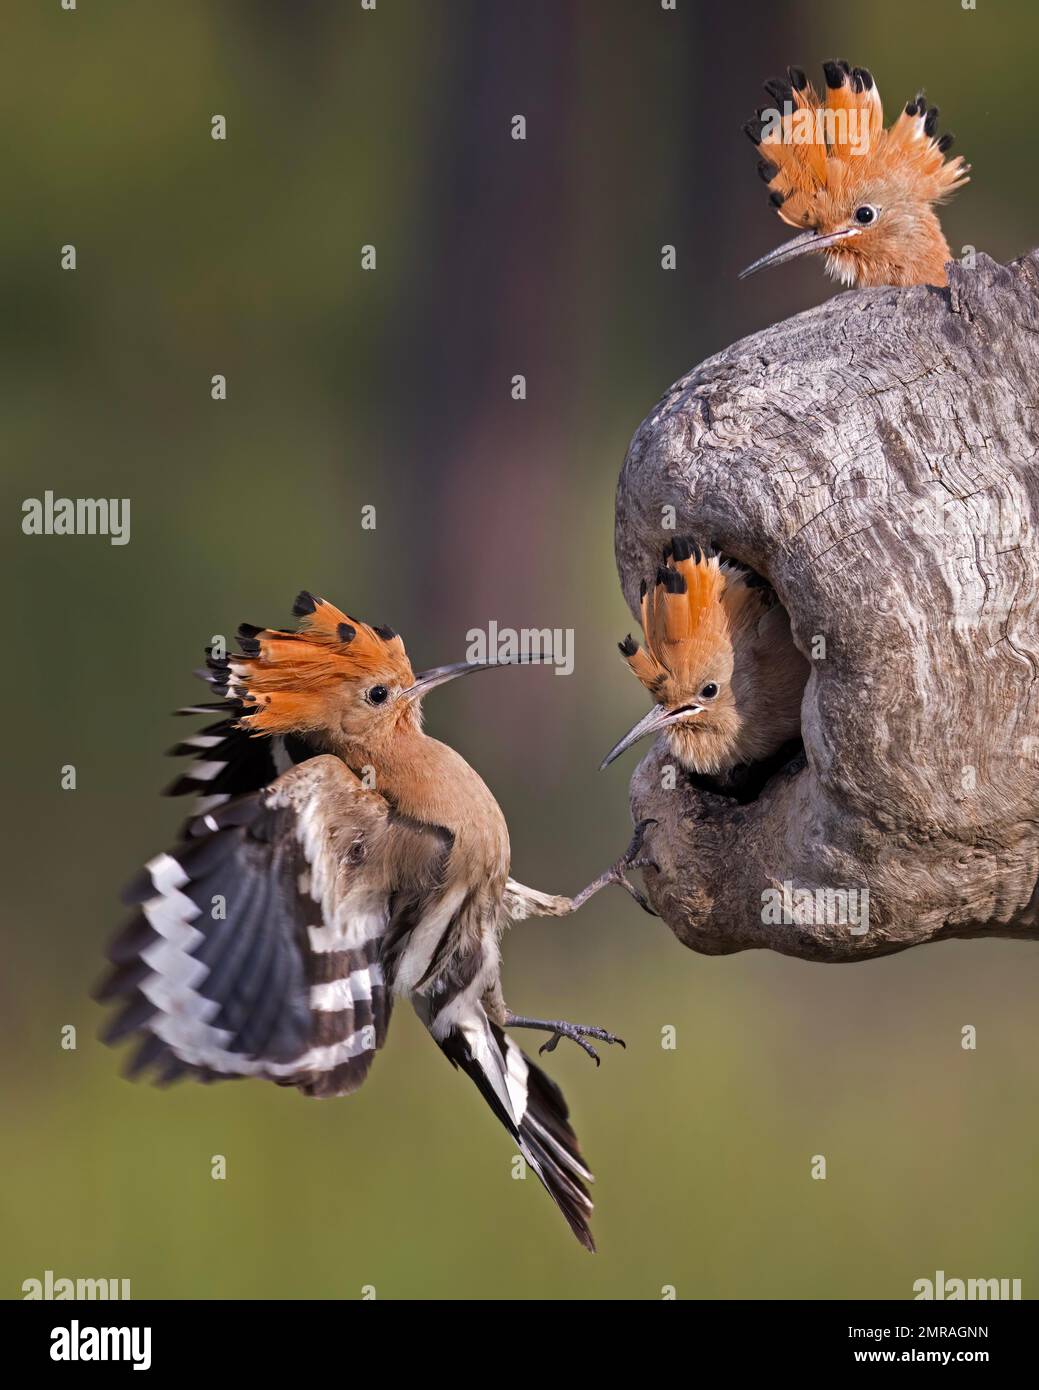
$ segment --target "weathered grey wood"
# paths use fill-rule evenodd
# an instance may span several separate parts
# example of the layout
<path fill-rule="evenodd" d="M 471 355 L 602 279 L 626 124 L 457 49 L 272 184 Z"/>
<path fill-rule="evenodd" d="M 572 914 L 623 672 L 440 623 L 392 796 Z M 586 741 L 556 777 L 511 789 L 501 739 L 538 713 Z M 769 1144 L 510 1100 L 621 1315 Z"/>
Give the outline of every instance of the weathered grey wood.
<path fill-rule="evenodd" d="M 673 506 L 677 531 L 709 540 L 769 578 L 789 612 L 796 644 L 813 662 L 802 711 L 807 765 L 785 769 L 747 806 L 693 788 L 680 770 L 674 791 L 661 786 L 668 753 L 660 744 L 638 765 L 630 787 L 634 816 L 656 818 L 646 843 L 660 870 L 645 874 L 650 900 L 682 942 L 708 955 L 761 946 L 816 960 L 847 961 L 953 936 L 1039 937 L 1039 464 L 1039 251 L 1005 267 L 980 254 L 974 268 L 952 267 L 949 287 L 854 291 L 733 345 L 673 385 L 639 428 L 628 451 L 617 495 L 616 554 L 626 600 L 636 613 L 640 579 L 655 568 Z M 788 881 L 796 888 L 869 888 L 869 930 L 859 935 L 830 920 L 771 925 L 762 920 L 762 893 Z"/>

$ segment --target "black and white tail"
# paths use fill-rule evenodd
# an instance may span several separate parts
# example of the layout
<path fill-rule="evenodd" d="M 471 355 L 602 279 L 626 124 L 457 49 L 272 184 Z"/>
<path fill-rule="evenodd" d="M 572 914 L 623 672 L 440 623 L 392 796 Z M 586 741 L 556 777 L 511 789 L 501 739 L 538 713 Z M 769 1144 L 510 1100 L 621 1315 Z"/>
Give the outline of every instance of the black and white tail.
<path fill-rule="evenodd" d="M 577 1139 L 569 1123 L 568 1107 L 559 1088 L 480 1007 L 438 1043 L 449 1059 L 471 1077 L 498 1118 L 513 1137 L 528 1165 L 534 1170 L 562 1212 L 575 1236 L 587 1250 L 594 1252 L 595 1246 L 588 1222 L 594 1206 L 585 1185 L 595 1180 L 580 1155 Z"/>

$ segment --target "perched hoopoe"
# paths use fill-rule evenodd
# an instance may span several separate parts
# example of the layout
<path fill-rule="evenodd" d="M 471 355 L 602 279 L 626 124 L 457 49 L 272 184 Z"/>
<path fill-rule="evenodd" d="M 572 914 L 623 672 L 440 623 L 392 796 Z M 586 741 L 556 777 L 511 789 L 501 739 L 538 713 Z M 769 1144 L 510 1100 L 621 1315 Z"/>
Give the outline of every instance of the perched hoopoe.
<path fill-rule="evenodd" d="M 953 135 L 936 136 L 938 107 L 928 107 L 922 92 L 908 102 L 891 127 L 885 130 L 879 93 L 871 72 L 839 60 L 824 64 L 825 97 L 818 97 L 801 69 L 788 68 L 788 80 L 773 79 L 764 86 L 776 107 L 760 109 L 744 129 L 761 154 L 757 169 L 770 188 L 770 201 L 783 221 L 802 233 L 751 264 L 740 277 L 810 252 L 823 252 L 830 277 L 850 286 L 947 284 L 946 263 L 953 257 L 932 207 L 968 181 L 969 166 L 959 157 L 945 160 Z"/>
<path fill-rule="evenodd" d="M 641 649 L 629 635 L 619 646 L 629 665 L 657 703 L 604 758 L 603 768 L 640 738 L 663 731 L 675 758 L 689 771 L 725 780 L 742 766 L 760 763 L 800 735 L 800 706 L 809 666 L 792 641 L 788 617 L 770 588 L 757 576 L 684 538 L 676 538 L 667 548 L 652 587 L 643 582 L 641 619 L 646 645 Z"/>
<path fill-rule="evenodd" d="M 560 1090 L 506 1035 L 504 1028 L 535 1028 L 552 1034 L 543 1052 L 567 1036 L 599 1060 L 587 1037 L 620 1042 L 604 1029 L 513 1015 L 503 1003 L 499 938 L 507 917 L 570 914 L 606 882 L 621 882 L 638 846 L 573 900 L 539 893 L 509 879 L 509 837 L 504 817 L 486 785 L 456 751 L 422 732 L 421 700 L 429 690 L 482 665 L 463 662 L 414 675 L 400 637 L 388 628 L 364 624 L 304 592 L 297 599 L 298 632 L 240 627 L 241 655 L 210 656 L 204 676 L 223 698 L 180 713 L 218 713 L 218 721 L 170 751 L 199 759 L 168 791 L 204 794 L 176 847 L 152 860 L 126 895 L 139 911 L 109 953 L 115 967 L 98 994 L 124 1004 L 104 1038 L 143 1037 L 129 1074 L 153 1067 L 155 1079 L 261 1077 L 318 1097 L 345 1095 L 360 1087 L 386 1035 L 393 999 L 407 996 L 447 1057 L 470 1076 L 585 1246 L 591 1250 L 589 1180 Z"/>

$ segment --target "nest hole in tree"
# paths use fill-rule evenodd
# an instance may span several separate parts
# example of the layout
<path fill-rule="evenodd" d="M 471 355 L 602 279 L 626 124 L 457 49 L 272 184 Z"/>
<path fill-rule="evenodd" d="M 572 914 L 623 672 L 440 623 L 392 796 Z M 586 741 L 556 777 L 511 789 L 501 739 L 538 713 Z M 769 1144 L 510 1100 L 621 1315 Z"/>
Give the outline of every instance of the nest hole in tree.
<path fill-rule="evenodd" d="M 793 775 L 806 766 L 805 746 L 802 737 L 798 736 L 788 740 L 770 754 L 753 762 L 741 764 L 723 777 L 680 769 L 680 774 L 690 786 L 735 802 L 741 805 L 756 801 L 773 777 L 781 771 Z M 775 606 L 789 616 L 769 580 L 746 561 L 730 553 L 726 553 L 712 540 L 709 548 L 718 551 L 721 561 L 737 565 L 749 575 L 748 583 L 767 591 L 772 597 Z"/>

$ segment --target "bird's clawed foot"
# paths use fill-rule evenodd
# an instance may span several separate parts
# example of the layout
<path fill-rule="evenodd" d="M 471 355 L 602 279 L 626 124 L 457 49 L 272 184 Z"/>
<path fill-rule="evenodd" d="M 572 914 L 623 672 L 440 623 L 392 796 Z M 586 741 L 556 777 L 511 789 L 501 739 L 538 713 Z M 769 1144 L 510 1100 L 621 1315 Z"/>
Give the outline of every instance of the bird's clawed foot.
<path fill-rule="evenodd" d="M 617 1043 L 623 1048 L 627 1048 L 624 1040 L 601 1027 L 580 1025 L 557 1020 L 552 1026 L 554 1030 L 551 1037 L 539 1048 L 539 1055 L 554 1051 L 563 1037 L 574 1042 L 595 1061 L 596 1066 L 600 1066 L 601 1060 L 597 1051 L 586 1039 L 591 1036 L 610 1045 Z"/>
<path fill-rule="evenodd" d="M 647 828 L 658 822 L 647 818 L 637 825 L 631 842 L 626 852 L 617 862 L 568 902 L 567 912 L 575 912 L 596 893 L 609 884 L 617 884 L 623 887 L 649 915 L 657 916 L 644 895 L 626 876 L 625 870 L 647 868 L 659 869 L 657 865 L 650 859 L 642 855 L 643 844 Z"/>
<path fill-rule="evenodd" d="M 649 915 L 657 916 L 642 891 L 627 878 L 625 870 L 652 869 L 659 872 L 659 867 L 652 858 L 643 853 L 645 837 L 648 827 L 658 823 L 653 819 L 644 819 L 637 824 L 630 844 L 624 855 L 608 872 L 614 882 L 622 886 Z"/>
<path fill-rule="evenodd" d="M 611 1045 L 616 1043 L 625 1048 L 624 1040 L 601 1027 L 576 1024 L 560 1020 L 544 1020 L 515 1015 L 510 1012 L 506 1014 L 505 1027 L 528 1028 L 550 1032 L 551 1036 L 539 1049 L 539 1055 L 554 1051 L 563 1037 L 573 1041 L 599 1065 L 601 1060 L 596 1050 L 586 1039 L 591 1037 Z"/>
<path fill-rule="evenodd" d="M 659 872 L 659 866 L 651 859 L 642 854 L 647 828 L 658 823 L 655 819 L 647 818 L 642 820 L 636 825 L 631 842 L 620 863 L 629 868 L 651 868 Z"/>

